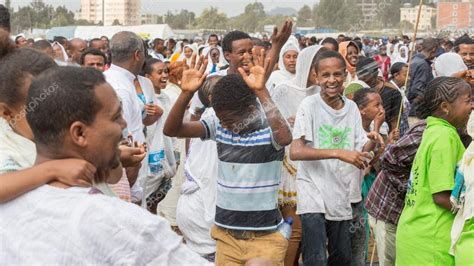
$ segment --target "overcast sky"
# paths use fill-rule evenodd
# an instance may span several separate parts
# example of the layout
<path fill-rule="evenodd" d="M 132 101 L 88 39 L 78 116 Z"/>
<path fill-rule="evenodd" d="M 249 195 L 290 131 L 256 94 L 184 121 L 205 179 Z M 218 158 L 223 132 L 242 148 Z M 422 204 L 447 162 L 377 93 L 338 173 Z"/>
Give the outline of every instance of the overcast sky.
<path fill-rule="evenodd" d="M 187 9 L 196 13 L 199 15 L 201 11 L 207 7 L 213 6 L 226 13 L 230 16 L 234 16 L 243 12 L 245 6 L 249 3 L 255 2 L 252 0 L 141 0 L 143 13 L 152 13 L 163 14 L 167 12 L 168 10 L 175 11 L 182 9 Z M 266 10 L 268 11 L 276 7 L 291 7 L 297 10 L 301 8 L 305 4 L 311 6 L 318 0 L 260 0 L 258 1 L 264 4 Z M 43 0 L 44 2 L 55 6 L 60 5 L 64 5 L 69 9 L 76 11 L 80 8 L 80 0 Z M 28 5 L 32 0 L 11 0 L 11 2 L 14 7 Z M 0 3 L 4 3 L 5 0 L 0 0 Z"/>

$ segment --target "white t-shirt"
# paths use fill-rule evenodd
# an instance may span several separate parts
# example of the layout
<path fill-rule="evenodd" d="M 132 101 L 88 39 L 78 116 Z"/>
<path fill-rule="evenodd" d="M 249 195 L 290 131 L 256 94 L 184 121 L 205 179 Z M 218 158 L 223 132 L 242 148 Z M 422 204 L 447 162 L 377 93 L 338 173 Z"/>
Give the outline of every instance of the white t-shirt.
<path fill-rule="evenodd" d="M 348 220 L 352 218 L 352 212 L 350 202 L 350 184 L 352 179 L 361 178 L 354 171 L 355 167 L 336 159 L 325 159 L 327 160 L 300 161 L 298 166 L 297 181 L 297 214 L 312 213 L 325 213 L 325 219 L 335 221 Z M 344 98 L 345 106 L 340 110 L 334 110 L 324 102 L 319 93 L 304 99 L 298 109 L 293 132 L 293 139 L 305 138 L 309 147 L 320 149 L 340 149 L 361 151 L 367 140 L 366 133 L 362 126 L 361 116 L 357 107 L 353 101 Z"/>
<path fill-rule="evenodd" d="M 170 225 L 165 219 L 149 213 L 138 206 L 124 201 L 99 194 L 89 195 L 85 189 L 63 189 L 44 185 L 34 190 L 6 203 L 0 205 L 0 261 L 6 265 L 212 265 L 187 248 L 182 242 L 182 238 L 170 230 Z"/>

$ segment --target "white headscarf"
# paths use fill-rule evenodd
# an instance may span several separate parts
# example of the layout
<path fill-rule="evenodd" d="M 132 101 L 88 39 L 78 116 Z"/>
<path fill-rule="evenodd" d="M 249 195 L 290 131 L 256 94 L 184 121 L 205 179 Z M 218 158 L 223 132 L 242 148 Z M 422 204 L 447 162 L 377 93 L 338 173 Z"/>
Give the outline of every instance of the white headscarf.
<path fill-rule="evenodd" d="M 399 48 L 399 50 L 396 57 L 392 61 L 391 63 L 392 65 L 398 62 L 407 63 L 408 61 L 408 56 L 409 52 L 408 47 L 407 47 L 403 45 Z M 402 51 L 404 51 L 405 56 L 402 56 Z"/>
<path fill-rule="evenodd" d="M 434 65 L 434 70 L 437 77 L 442 76 L 444 76 L 449 77 L 458 72 L 460 72 L 468 69 L 466 65 L 465 65 L 461 56 L 456 53 L 450 52 L 449 53 L 445 53 L 436 58 Z"/>
<path fill-rule="evenodd" d="M 188 44 L 184 46 L 180 56 L 178 59 L 178 61 L 183 61 L 184 59 L 189 66 L 191 63 L 192 58 L 194 55 L 198 56 L 198 46 L 195 44 Z M 186 58 L 184 52 L 186 48 L 190 48 L 193 52 L 190 58 Z"/>
<path fill-rule="evenodd" d="M 203 49 L 202 54 L 203 55 L 208 58 L 208 63 L 206 71 L 209 72 L 212 70 L 213 65 L 212 60 L 210 56 L 210 51 L 213 49 L 218 49 L 219 53 L 219 61 L 217 64 L 217 69 L 218 69 L 224 66 L 228 65 L 228 63 L 224 56 L 224 54 L 222 48 L 219 46 L 214 47 L 208 46 L 207 47 Z"/>
<path fill-rule="evenodd" d="M 311 68 L 313 59 L 317 53 L 323 46 L 319 45 L 314 45 L 301 50 L 297 59 L 296 70 L 296 75 L 290 80 L 288 80 L 276 86 L 271 95 L 276 105 L 285 119 L 291 118 L 295 116 L 299 106 L 303 100 L 308 96 L 318 93 L 320 88 L 316 86 L 307 87 L 307 81 Z M 283 174 L 282 183 L 281 185 L 285 191 L 296 191 L 296 182 L 294 182 L 294 178 L 286 178 L 290 175 L 294 176 L 298 165 L 290 159 L 288 155 L 289 153 L 289 145 L 285 149 L 284 166 L 286 170 Z M 285 196 L 284 198 L 280 200 L 285 200 Z"/>
<path fill-rule="evenodd" d="M 307 87 L 307 83 L 312 64 L 313 59 L 316 54 L 323 46 L 319 45 L 313 45 L 302 50 L 299 54 L 296 66 L 296 75 L 290 80 L 284 82 L 276 86 L 272 92 L 272 98 L 284 117 L 287 118 L 295 115 L 298 107 L 305 97 L 319 92 L 319 87 L 315 86 Z"/>
<path fill-rule="evenodd" d="M 295 74 L 290 73 L 286 68 L 284 64 L 284 55 L 289 51 L 296 51 L 298 54 L 300 51 L 298 41 L 295 36 L 290 36 L 290 37 L 281 50 L 279 56 L 278 66 L 279 70 L 273 71 L 266 85 L 269 91 L 272 91 L 276 86 L 285 81 L 287 81 L 295 77 Z"/>
<path fill-rule="evenodd" d="M 60 66 L 66 66 L 69 59 L 69 58 L 65 50 L 65 49 L 59 42 L 55 41 L 52 45 L 54 51 L 54 46 L 56 46 L 60 47 L 62 54 L 62 58 L 60 59 L 55 59 L 55 62 Z"/>

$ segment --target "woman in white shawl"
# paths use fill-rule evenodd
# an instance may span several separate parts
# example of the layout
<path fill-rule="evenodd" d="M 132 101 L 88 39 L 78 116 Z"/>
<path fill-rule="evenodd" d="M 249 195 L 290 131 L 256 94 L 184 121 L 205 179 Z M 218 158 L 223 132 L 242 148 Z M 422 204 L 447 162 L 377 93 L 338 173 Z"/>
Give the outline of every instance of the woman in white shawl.
<path fill-rule="evenodd" d="M 54 59 L 56 63 L 60 66 L 66 66 L 69 64 L 67 63 L 69 58 L 65 50 L 65 49 L 59 42 L 55 41 L 52 45 L 54 53 Z"/>
<path fill-rule="evenodd" d="M 313 66 L 313 62 L 316 57 L 318 52 L 327 49 L 320 45 L 316 45 L 303 49 L 299 54 L 296 66 L 296 75 L 290 80 L 288 80 L 276 86 L 271 95 L 276 105 L 282 114 L 288 121 L 292 128 L 298 107 L 304 98 L 319 92 L 319 87 L 316 83 L 316 74 Z M 285 149 L 285 155 L 283 163 L 282 179 L 279 192 L 279 203 L 281 212 L 285 219 L 291 215 L 294 221 L 292 229 L 292 233 L 285 260 L 285 265 L 292 265 L 299 260 L 299 252 L 298 250 L 301 238 L 301 222 L 296 214 L 296 171 L 297 173 L 296 164 L 290 160 L 288 155 L 289 147 Z"/>
<path fill-rule="evenodd" d="M 294 36 L 291 36 L 282 48 L 279 55 L 278 70 L 272 72 L 266 84 L 266 86 L 270 93 L 271 93 L 274 88 L 281 83 L 289 80 L 295 77 L 296 67 L 296 62 L 300 51 L 298 41 Z"/>
<path fill-rule="evenodd" d="M 183 51 L 178 59 L 178 61 L 185 61 L 187 65 L 190 65 L 192 60 L 193 56 L 194 55 L 198 56 L 198 46 L 195 44 L 188 44 L 183 47 Z"/>
<path fill-rule="evenodd" d="M 393 56 L 393 58 L 391 62 L 392 65 L 399 62 L 403 63 L 407 63 L 408 61 L 408 57 L 409 51 L 407 46 L 401 45 L 398 49 L 398 50 L 395 56 Z"/>

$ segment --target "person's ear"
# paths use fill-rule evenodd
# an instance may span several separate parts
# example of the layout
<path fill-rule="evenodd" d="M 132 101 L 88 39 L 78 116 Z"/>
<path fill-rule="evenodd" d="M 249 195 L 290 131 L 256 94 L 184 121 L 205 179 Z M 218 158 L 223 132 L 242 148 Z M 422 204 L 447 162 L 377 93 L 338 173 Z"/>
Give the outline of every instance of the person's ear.
<path fill-rule="evenodd" d="M 225 51 L 224 52 L 224 57 L 229 63 L 230 61 L 231 52 Z"/>
<path fill-rule="evenodd" d="M 134 54 L 134 57 L 135 61 L 139 61 L 140 59 L 140 55 L 141 51 L 140 50 L 136 50 Z"/>
<path fill-rule="evenodd" d="M 440 105 L 440 109 L 442 113 L 443 114 L 447 116 L 448 116 L 452 109 L 452 108 L 451 104 L 445 101 L 443 101 Z"/>
<path fill-rule="evenodd" d="M 87 146 L 88 143 L 86 131 L 87 131 L 87 127 L 84 123 L 79 121 L 74 121 L 69 128 L 69 136 L 71 140 L 71 142 L 78 146 L 83 147 Z"/>
<path fill-rule="evenodd" d="M 0 117 L 4 118 L 7 122 L 9 122 L 14 119 L 13 113 L 10 107 L 5 103 L 1 102 L 0 105 Z"/>

